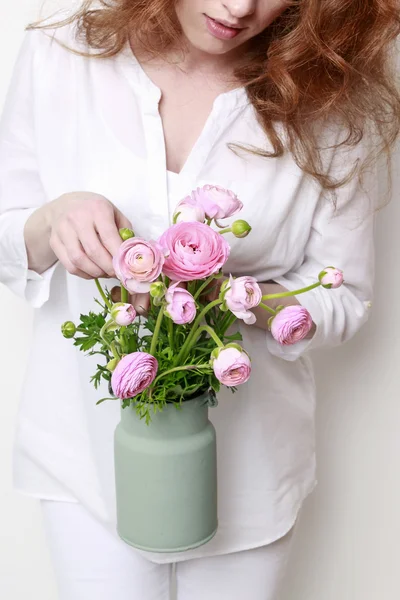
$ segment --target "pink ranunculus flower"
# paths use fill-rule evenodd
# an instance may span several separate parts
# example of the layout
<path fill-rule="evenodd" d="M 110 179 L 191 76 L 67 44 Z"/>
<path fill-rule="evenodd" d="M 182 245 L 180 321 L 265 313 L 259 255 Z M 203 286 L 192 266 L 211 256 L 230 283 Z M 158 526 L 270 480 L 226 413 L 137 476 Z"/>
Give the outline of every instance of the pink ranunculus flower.
<path fill-rule="evenodd" d="M 189 196 L 179 202 L 174 212 L 173 219 L 173 223 L 186 222 L 191 222 L 196 221 L 204 223 L 205 219 L 205 212 L 201 204 L 196 201 L 193 197 Z"/>
<path fill-rule="evenodd" d="M 259 305 L 262 299 L 262 292 L 255 278 L 249 276 L 245 276 L 234 279 L 231 275 L 228 282 L 226 282 L 225 287 L 228 288 L 224 296 L 224 302 L 226 306 L 238 319 L 242 319 L 247 324 L 254 324 L 256 320 L 255 316 L 249 309 L 253 308 Z"/>
<path fill-rule="evenodd" d="M 207 218 L 212 219 L 223 219 L 237 214 L 243 207 L 242 203 L 232 191 L 217 186 L 205 185 L 192 193 L 192 197 L 203 207 Z"/>
<path fill-rule="evenodd" d="M 171 226 L 160 238 L 159 244 L 168 251 L 163 270 L 164 274 L 174 281 L 186 281 L 203 279 L 219 271 L 229 257 L 230 247 L 224 236 L 216 232 L 212 228 L 205 224 L 197 222 L 182 222 Z"/>
<path fill-rule="evenodd" d="M 185 288 L 179 287 L 179 282 L 170 286 L 167 291 L 165 297 L 167 304 L 165 312 L 172 320 L 177 325 L 191 323 L 194 319 L 196 315 L 196 303 L 192 295 Z"/>
<path fill-rule="evenodd" d="M 292 305 L 284 308 L 273 318 L 271 326 L 271 332 L 276 341 L 283 345 L 292 345 L 306 337 L 313 325 L 313 321 L 311 316 L 307 309 L 299 305 Z"/>
<path fill-rule="evenodd" d="M 117 253 L 113 259 L 113 264 L 117 277 L 128 291 L 132 293 L 145 293 L 149 291 L 151 282 L 155 281 L 159 276 L 162 270 L 165 258 L 162 247 L 156 242 L 133 237 L 122 243 Z"/>
<path fill-rule="evenodd" d="M 113 372 L 111 380 L 111 385 L 115 396 L 121 399 L 133 398 L 151 385 L 156 376 L 158 368 L 158 361 L 151 355 L 144 352 L 135 352 L 125 356 L 121 359 Z"/>
<path fill-rule="evenodd" d="M 216 377 L 221 383 L 229 387 L 240 385 L 248 381 L 251 373 L 251 362 L 249 357 L 246 352 L 238 347 L 228 346 L 217 352 L 217 358 L 212 359 L 212 366 Z"/>
<path fill-rule="evenodd" d="M 111 317 L 118 325 L 123 326 L 127 326 L 131 324 L 135 320 L 136 316 L 136 312 L 132 304 L 119 302 L 113 305 L 111 311 Z"/>
<path fill-rule="evenodd" d="M 319 280 L 321 284 L 324 288 L 333 289 L 340 287 L 344 283 L 344 278 L 343 271 L 337 268 L 333 267 L 326 267 L 319 275 Z"/>

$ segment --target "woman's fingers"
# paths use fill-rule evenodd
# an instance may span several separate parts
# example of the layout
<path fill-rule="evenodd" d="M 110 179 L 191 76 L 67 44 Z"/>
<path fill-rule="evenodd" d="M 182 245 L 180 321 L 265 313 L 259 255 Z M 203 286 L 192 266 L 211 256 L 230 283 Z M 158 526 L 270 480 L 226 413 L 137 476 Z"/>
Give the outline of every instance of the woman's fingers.
<path fill-rule="evenodd" d="M 81 231 L 80 242 L 88 258 L 104 272 L 108 274 L 110 277 L 114 277 L 115 273 L 112 262 L 112 256 L 102 244 L 94 228 L 88 224 L 88 226 Z"/>
<path fill-rule="evenodd" d="M 144 294 L 129 294 L 129 301 L 134 307 L 136 311 L 139 315 L 143 315 L 147 313 L 150 305 L 150 297 L 148 293 Z M 116 286 L 111 289 L 111 299 L 113 303 L 121 302 L 121 290 L 120 286 Z"/>
<path fill-rule="evenodd" d="M 69 273 L 88 280 L 92 279 L 92 277 L 75 266 L 72 263 L 69 258 L 68 253 L 66 248 L 57 235 L 53 235 L 50 239 L 50 246 L 57 257 L 65 268 Z"/>
<path fill-rule="evenodd" d="M 65 247 L 69 263 L 72 263 L 72 269 L 80 272 L 84 272 L 93 278 L 107 277 L 107 273 L 100 267 L 93 262 L 87 255 L 80 241 L 79 233 L 67 224 L 63 224 L 59 229 L 58 235 L 60 240 Z M 75 272 L 71 274 L 76 274 Z"/>
<path fill-rule="evenodd" d="M 150 305 L 150 295 L 147 293 L 144 294 L 142 293 L 139 294 L 131 295 L 131 302 L 133 305 L 136 311 L 139 315 L 143 315 L 147 313 Z"/>
<path fill-rule="evenodd" d="M 131 228 L 131 223 L 117 208 L 110 204 L 104 204 L 96 214 L 94 224 L 99 237 L 102 244 L 112 257 L 116 255 L 122 242 L 119 232 L 119 229 L 127 227 L 127 228 Z"/>

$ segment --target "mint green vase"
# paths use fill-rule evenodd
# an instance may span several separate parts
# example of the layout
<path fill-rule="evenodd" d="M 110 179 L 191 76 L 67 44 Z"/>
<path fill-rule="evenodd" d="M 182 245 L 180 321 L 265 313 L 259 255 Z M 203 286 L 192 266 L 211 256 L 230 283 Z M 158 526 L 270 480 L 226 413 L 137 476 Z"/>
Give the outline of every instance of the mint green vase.
<path fill-rule="evenodd" d="M 150 425 L 139 419 L 133 406 L 121 410 L 121 421 L 115 432 L 115 466 L 118 534 L 127 544 L 143 550 L 157 552 L 179 552 L 203 545 L 215 535 L 217 528 L 217 488 L 216 437 L 215 430 L 208 418 L 208 407 L 215 404 L 214 397 L 207 393 L 194 399 L 184 402 L 178 410 L 174 404 L 167 405 L 162 412 L 153 415 Z"/>

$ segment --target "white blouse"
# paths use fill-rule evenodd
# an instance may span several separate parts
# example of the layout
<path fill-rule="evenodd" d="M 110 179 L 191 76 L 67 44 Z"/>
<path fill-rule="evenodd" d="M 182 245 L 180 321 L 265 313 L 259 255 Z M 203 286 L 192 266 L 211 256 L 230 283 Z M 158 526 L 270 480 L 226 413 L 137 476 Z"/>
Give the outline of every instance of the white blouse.
<path fill-rule="evenodd" d="M 290 290 L 313 283 L 324 266 L 333 265 L 343 269 L 347 283 L 337 290 L 317 289 L 298 298 L 310 312 L 317 327 L 315 336 L 292 347 L 280 347 L 266 330 L 242 324 L 243 344 L 252 357 L 252 378 L 235 393 L 221 391 L 218 407 L 210 410 L 210 417 L 217 431 L 219 482 L 219 529 L 215 538 L 203 547 L 175 555 L 142 553 L 158 563 L 238 551 L 271 543 L 285 534 L 294 523 L 301 504 L 316 484 L 314 417 L 316 396 L 311 362 L 305 351 L 340 344 L 353 336 L 367 318 L 373 278 L 373 201 L 354 179 L 338 191 L 337 212 L 314 179 L 302 173 L 289 153 L 277 159 L 234 153 L 227 147 L 229 141 L 271 148 L 242 87 L 219 96 L 199 138 L 179 175 L 167 173 L 162 121 L 158 109 L 160 90 L 149 80 L 128 47 L 117 58 L 96 60 L 71 53 L 50 37 L 55 32 L 28 31 L 18 59 L 1 123 L 0 138 L 0 281 L 35 307 L 34 336 L 18 417 L 14 458 L 15 489 L 36 497 L 81 503 L 114 532 L 116 523 L 113 460 L 113 432 L 121 416 L 117 401 L 96 406 L 96 401 L 108 393 L 106 389 L 95 390 L 90 381 L 97 357 L 86 357 L 59 333 L 61 324 L 97 307 L 93 299 L 97 295 L 95 284 L 68 274 L 59 262 L 42 275 L 29 271 L 22 230 L 27 219 L 39 206 L 70 191 L 92 191 L 108 197 L 131 221 L 138 236 L 155 239 L 170 225 L 175 204 L 196 187 L 210 182 L 233 190 L 245 205 L 241 215 L 254 227 L 249 237 L 238 241 L 230 235 L 232 250 L 226 271 L 238 275 L 252 275 L 260 281 L 274 280 Z M 325 160 L 336 177 L 347 172 L 357 156 L 362 156 L 367 148 L 360 146 L 348 153 L 325 150 Z M 78 47 L 71 28 L 55 31 L 60 41 Z M 333 127 L 325 130 L 325 139 L 338 140 L 340 132 Z M 119 282 L 103 281 L 110 288 Z"/>

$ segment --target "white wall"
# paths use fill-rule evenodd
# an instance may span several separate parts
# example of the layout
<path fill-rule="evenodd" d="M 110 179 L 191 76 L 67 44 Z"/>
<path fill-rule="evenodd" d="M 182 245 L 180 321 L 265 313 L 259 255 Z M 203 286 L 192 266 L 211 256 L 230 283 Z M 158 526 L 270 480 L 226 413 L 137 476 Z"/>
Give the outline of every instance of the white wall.
<path fill-rule="evenodd" d="M 399 269 L 400 247 L 397 225 L 400 221 L 400 174 L 394 180 L 394 201 L 380 216 L 378 225 L 376 297 L 370 321 L 356 338 L 342 348 L 315 356 L 319 392 L 318 427 L 319 486 L 307 501 L 302 515 L 282 600 L 397 600 L 400 596 L 400 579 L 397 575 L 400 546 L 400 467 L 400 339 L 398 332 L 396 303 L 400 297 Z M 31 311 L 1 286 L 0 294 L 1 334 L 0 355 L 1 390 L 0 447 L 0 597 L 9 600 L 21 600 L 29 595 L 46 600 L 56 600 L 54 581 L 41 527 L 37 502 L 14 493 L 11 486 L 11 448 L 18 397 L 27 357 L 32 316 Z M 42 3 L 37 0 L 0 0 L 0 106 L 3 99 L 25 23 L 34 16 Z M 57 4 L 71 5 L 65 0 Z"/>

